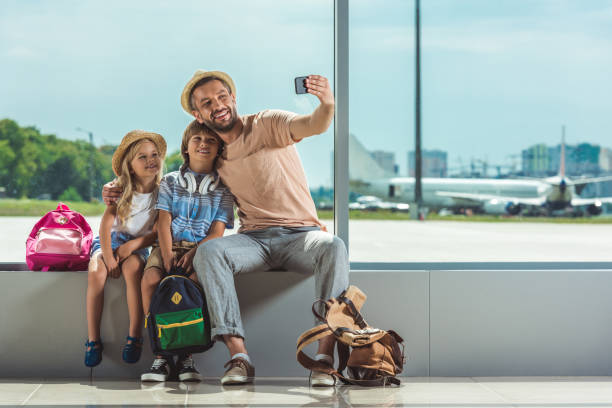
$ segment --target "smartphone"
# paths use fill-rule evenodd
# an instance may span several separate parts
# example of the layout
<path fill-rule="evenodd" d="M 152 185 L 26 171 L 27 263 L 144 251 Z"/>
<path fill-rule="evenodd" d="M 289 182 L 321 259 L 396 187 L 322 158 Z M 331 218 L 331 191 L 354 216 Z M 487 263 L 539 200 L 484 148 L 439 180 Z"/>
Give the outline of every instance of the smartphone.
<path fill-rule="evenodd" d="M 303 76 L 301 77 L 296 77 L 294 81 L 295 83 L 295 90 L 296 94 L 303 94 L 307 93 L 307 89 L 305 85 L 305 81 L 307 78 L 307 76 Z"/>

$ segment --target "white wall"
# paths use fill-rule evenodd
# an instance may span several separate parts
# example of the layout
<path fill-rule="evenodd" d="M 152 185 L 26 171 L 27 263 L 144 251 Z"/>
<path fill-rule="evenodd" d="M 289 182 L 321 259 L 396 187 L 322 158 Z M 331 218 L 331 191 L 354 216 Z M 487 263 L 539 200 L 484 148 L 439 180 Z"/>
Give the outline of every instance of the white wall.
<path fill-rule="evenodd" d="M 381 271 L 352 271 L 350 280 L 369 296 L 362 313 L 372 326 L 396 330 L 405 340 L 408 360 L 403 376 L 612 375 L 612 316 L 612 270 L 525 270 Z M 0 273 L 0 377 L 88 377 L 91 371 L 83 365 L 86 334 L 85 307 L 86 274 L 77 272 L 7 272 Z M 313 322 L 310 309 L 314 294 L 313 279 L 293 273 L 275 271 L 239 276 L 236 280 L 247 336 L 247 346 L 255 363 L 258 376 L 306 376 L 307 372 L 295 361 L 295 341 L 301 332 L 311 327 Z M 121 352 L 128 326 L 123 280 L 108 282 L 102 328 L 105 349 L 103 363 L 92 371 L 95 377 L 136 377 L 150 365 L 151 357 L 147 339 L 141 363 L 130 366 L 121 361 Z M 216 344 L 213 349 L 195 358 L 204 376 L 220 376 L 229 357 L 223 344 Z"/>

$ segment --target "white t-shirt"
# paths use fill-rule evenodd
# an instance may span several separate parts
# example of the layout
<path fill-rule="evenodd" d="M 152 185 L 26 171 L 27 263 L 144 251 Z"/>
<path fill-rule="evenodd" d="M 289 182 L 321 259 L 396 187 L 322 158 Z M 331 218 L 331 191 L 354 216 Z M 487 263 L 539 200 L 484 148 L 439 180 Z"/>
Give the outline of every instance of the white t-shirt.
<path fill-rule="evenodd" d="M 153 193 L 142 193 L 134 192 L 131 205 L 131 212 L 124 225 L 121 225 L 117 216 L 111 230 L 114 231 L 126 233 L 134 237 L 142 236 L 152 231 L 155 220 L 156 211 L 155 208 L 155 202 L 153 202 Z"/>

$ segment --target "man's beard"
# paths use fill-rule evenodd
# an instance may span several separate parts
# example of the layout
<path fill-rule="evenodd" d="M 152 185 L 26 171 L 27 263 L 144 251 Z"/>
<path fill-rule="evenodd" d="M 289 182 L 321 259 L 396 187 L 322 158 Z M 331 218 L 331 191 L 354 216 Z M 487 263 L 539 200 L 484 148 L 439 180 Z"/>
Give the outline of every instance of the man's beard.
<path fill-rule="evenodd" d="M 237 115 L 235 107 L 231 107 L 229 110 L 230 116 L 230 122 L 226 125 L 221 125 L 217 124 L 212 120 L 205 121 L 206 124 L 212 129 L 219 132 L 226 132 L 232 129 L 236 123 L 237 119 Z"/>

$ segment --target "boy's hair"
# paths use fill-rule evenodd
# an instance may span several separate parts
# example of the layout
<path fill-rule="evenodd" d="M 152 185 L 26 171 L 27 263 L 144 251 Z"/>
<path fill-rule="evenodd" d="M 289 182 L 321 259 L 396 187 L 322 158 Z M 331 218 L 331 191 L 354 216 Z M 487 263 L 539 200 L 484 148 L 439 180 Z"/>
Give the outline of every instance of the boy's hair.
<path fill-rule="evenodd" d="M 144 143 L 149 142 L 155 144 L 150 138 L 144 138 L 130 145 L 122 159 L 120 167 L 121 171 L 118 177 L 118 186 L 123 189 L 122 195 L 117 203 L 117 215 L 121 224 L 124 225 L 128 218 L 131 212 L 131 205 L 134 192 L 134 183 L 132 171 L 130 163 L 135 157 L 139 147 Z M 160 170 L 157 175 L 156 180 L 156 186 L 153 194 L 154 202 L 156 202 L 159 184 L 160 184 L 162 177 L 164 162 L 164 158 L 160 156 Z"/>
<path fill-rule="evenodd" d="M 184 164 L 189 164 L 189 156 L 187 152 L 189 140 L 196 135 L 204 135 L 208 134 L 214 136 L 217 140 L 219 144 L 218 152 L 216 156 L 214 166 L 216 163 L 216 159 L 220 156 L 222 152 L 224 147 L 224 143 L 222 139 L 213 131 L 206 125 L 198 122 L 197 120 L 193 120 L 186 128 L 183 135 L 181 146 L 181 155 L 182 155 Z"/>

